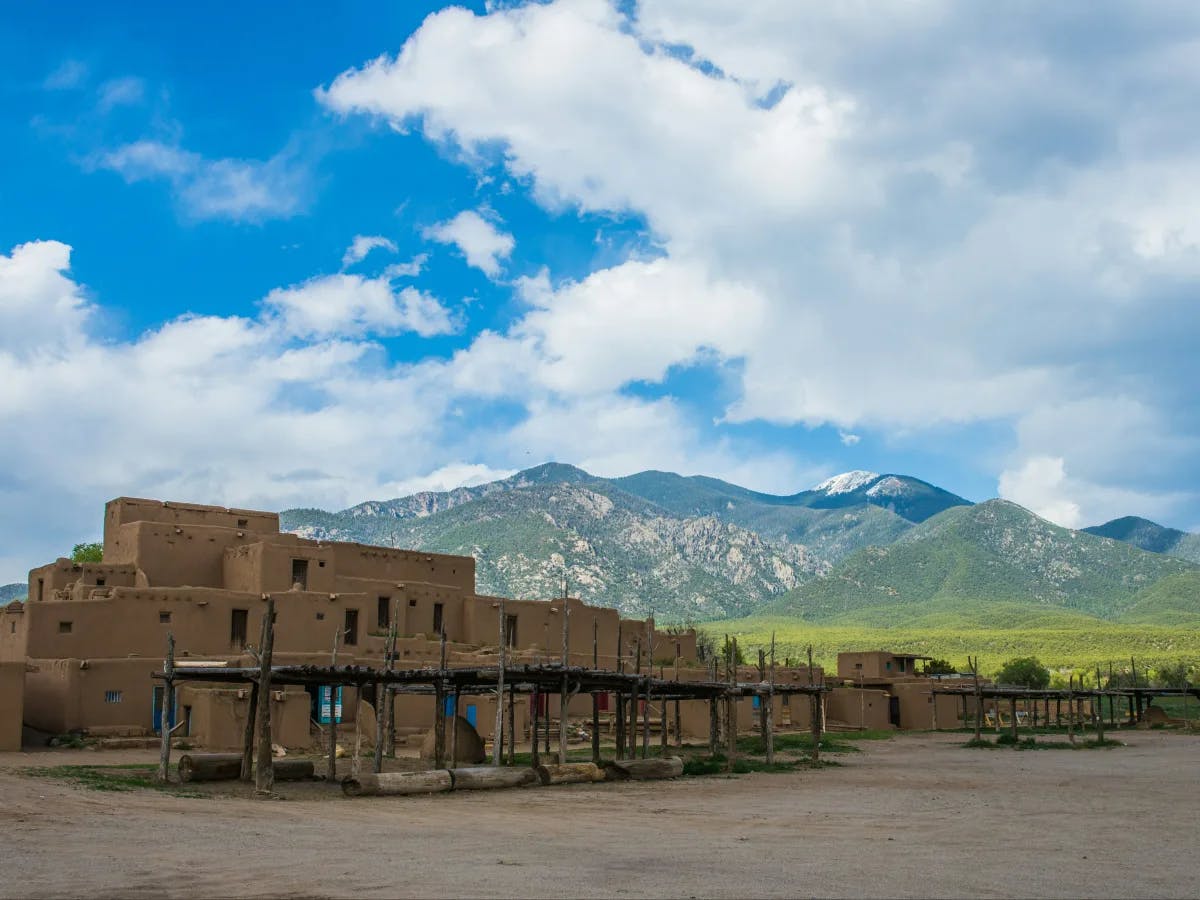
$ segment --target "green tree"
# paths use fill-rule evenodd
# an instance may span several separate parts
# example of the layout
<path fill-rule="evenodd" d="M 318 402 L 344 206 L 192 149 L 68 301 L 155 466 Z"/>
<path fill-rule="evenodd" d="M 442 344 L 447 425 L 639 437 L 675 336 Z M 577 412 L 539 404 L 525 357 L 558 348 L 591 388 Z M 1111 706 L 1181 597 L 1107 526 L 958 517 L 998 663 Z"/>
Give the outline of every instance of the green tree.
<path fill-rule="evenodd" d="M 997 675 L 997 681 L 1003 684 L 1017 685 L 1033 689 L 1044 689 L 1050 684 L 1050 671 L 1035 657 L 1019 657 L 1007 661 L 1002 667 Z"/>
<path fill-rule="evenodd" d="M 72 561 L 78 563 L 97 563 L 102 561 L 103 551 L 103 545 L 97 542 L 95 543 L 79 543 L 74 545 L 71 556 Z"/>
<path fill-rule="evenodd" d="M 735 663 L 738 665 L 745 665 L 747 661 L 744 649 L 741 645 L 736 645 L 737 653 Z M 728 658 L 732 641 L 727 635 L 723 643 L 721 659 L 723 660 Z"/>
<path fill-rule="evenodd" d="M 949 675 L 957 673 L 958 669 L 948 661 L 943 659 L 933 659 L 927 661 L 924 670 L 925 674 L 930 675 Z"/>
<path fill-rule="evenodd" d="M 1165 663 L 1158 666 L 1155 671 L 1155 679 L 1162 687 L 1177 688 L 1184 687 L 1193 680 L 1190 666 L 1186 661 L 1180 660 L 1172 663 Z"/>

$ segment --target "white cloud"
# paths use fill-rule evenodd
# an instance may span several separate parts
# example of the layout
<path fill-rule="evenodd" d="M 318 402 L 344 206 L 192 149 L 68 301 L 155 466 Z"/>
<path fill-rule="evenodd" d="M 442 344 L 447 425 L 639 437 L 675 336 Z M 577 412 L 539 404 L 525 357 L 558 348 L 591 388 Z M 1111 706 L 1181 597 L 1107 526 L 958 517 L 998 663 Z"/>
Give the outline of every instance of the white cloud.
<path fill-rule="evenodd" d="M 61 64 L 44 79 L 43 86 L 46 90 L 68 90 L 77 88 L 83 85 L 87 80 L 89 72 L 87 65 L 79 60 L 68 59 Z"/>
<path fill-rule="evenodd" d="M 372 236 L 356 235 L 344 254 L 342 260 L 342 267 L 347 268 L 361 261 L 375 249 L 385 249 L 392 253 L 397 253 L 396 244 L 391 240 L 382 236 Z"/>
<path fill-rule="evenodd" d="M 396 482 L 386 486 L 387 497 L 400 497 L 423 492 L 446 492 L 462 487 L 471 487 L 510 477 L 517 470 L 509 469 L 496 469 L 483 464 L 460 463 L 446 465 L 426 474 Z"/>
<path fill-rule="evenodd" d="M 860 435 L 843 431 L 839 431 L 839 438 L 842 444 L 849 447 L 857 445 L 861 439 Z"/>
<path fill-rule="evenodd" d="M 1064 461 L 1061 457 L 1038 456 L 1025 460 L 1018 469 L 1005 471 L 1000 475 L 999 488 L 1000 496 L 1026 507 L 1042 517 L 1066 527 L 1076 528 L 1088 523 L 1082 523 L 1079 504 L 1066 496 L 1067 482 Z"/>
<path fill-rule="evenodd" d="M 17 359 L 24 359 L 35 353 L 66 354 L 77 348 L 90 312 L 90 306 L 79 287 L 65 274 L 69 267 L 70 247 L 57 241 L 34 241 L 16 246 L 8 257 L 0 253 L 0 350 Z"/>
<path fill-rule="evenodd" d="M 451 314 L 437 299 L 410 286 L 396 292 L 386 277 L 368 278 L 358 275 L 338 274 L 317 277 L 297 286 L 271 291 L 264 300 L 266 306 L 277 313 L 287 334 L 309 339 L 329 337 L 362 336 L 370 334 L 391 335 L 410 330 L 424 337 L 451 333 L 455 330 Z"/>
<path fill-rule="evenodd" d="M 142 79 L 131 76 L 127 76 L 109 80 L 103 83 L 98 90 L 97 108 L 102 113 L 110 111 L 114 108 L 120 106 L 140 104 L 143 100 L 145 92 L 145 84 Z"/>
<path fill-rule="evenodd" d="M 467 210 L 460 213 L 450 220 L 425 229 L 423 233 L 426 238 L 437 242 L 456 246 L 464 256 L 468 264 L 479 269 L 490 278 L 498 277 L 500 270 L 500 260 L 508 258 L 516 244 L 511 234 L 500 231 L 477 211 Z"/>
<path fill-rule="evenodd" d="M 238 221 L 253 221 L 290 216 L 300 211 L 307 191 L 307 172 L 288 152 L 280 153 L 268 160 L 210 159 L 177 146 L 153 140 L 140 140 L 91 157 L 91 166 L 116 171 L 128 182 L 162 179 L 170 183 L 180 204 L 188 216 L 200 220 L 226 218 Z"/>
<path fill-rule="evenodd" d="M 724 420 L 836 425 L 843 432 L 911 432 L 943 423 L 1043 423 L 1038 440 L 1022 438 L 1007 479 L 1052 499 L 1038 503 L 1066 521 L 1100 506 L 1056 491 L 1167 497 L 1146 467 L 1118 466 L 1121 443 L 1054 450 L 1071 436 L 1055 409 L 1122 396 L 1148 409 L 1154 445 L 1191 446 L 1200 433 L 1200 419 L 1181 386 L 1196 383 L 1200 310 L 1183 299 L 1200 275 L 1200 237 L 1191 211 L 1200 200 L 1200 134 L 1179 116 L 1200 86 L 1200 67 L 1188 62 L 1200 33 L 1200 11 L 1183 6 L 1098 10 L 1082 7 L 978 11 L 940 0 L 854 5 L 774 0 L 735 6 L 721 0 L 642 0 L 628 16 L 606 0 L 494 5 L 486 16 L 453 7 L 432 15 L 398 52 L 341 74 L 316 96 L 335 113 L 368 115 L 450 145 L 485 178 L 515 179 L 548 208 L 643 216 L 663 251 L 662 271 L 699 274 L 691 305 L 660 289 L 663 274 L 636 258 L 551 292 L 505 335 L 485 335 L 455 361 L 459 378 L 531 385 L 564 395 L 609 391 L 693 363 L 705 347 L 720 361 L 736 360 L 740 379 Z M 729 285 L 754 300 L 748 316 L 729 325 Z M 625 310 L 661 341 L 619 321 L 617 296 L 637 299 Z M 1195 495 L 1195 475 L 1175 457 L 1169 475 Z M 1026 471 L 1028 459 L 1064 460 L 1061 484 L 1044 462 Z"/>

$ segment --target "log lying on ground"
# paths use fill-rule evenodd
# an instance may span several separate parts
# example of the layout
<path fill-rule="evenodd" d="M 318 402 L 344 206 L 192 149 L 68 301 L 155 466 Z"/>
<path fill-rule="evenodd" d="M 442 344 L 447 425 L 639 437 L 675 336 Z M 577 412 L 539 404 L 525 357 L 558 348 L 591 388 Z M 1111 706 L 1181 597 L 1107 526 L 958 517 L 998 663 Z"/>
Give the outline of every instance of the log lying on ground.
<path fill-rule="evenodd" d="M 178 774 L 180 782 L 216 781 L 236 779 L 240 776 L 242 757 L 241 753 L 215 754 L 186 754 L 181 756 L 178 763 Z"/>
<path fill-rule="evenodd" d="M 537 766 L 535 770 L 540 783 L 544 785 L 597 782 L 605 780 L 604 770 L 592 763 L 581 763 L 551 764 Z"/>
<path fill-rule="evenodd" d="M 454 790 L 475 790 L 519 787 L 538 783 L 537 773 L 531 768 L 506 768 L 487 766 L 464 767 L 451 770 Z"/>
<path fill-rule="evenodd" d="M 684 766 L 682 758 L 676 756 L 672 757 L 618 760 L 605 763 L 605 775 L 608 780 L 647 780 L 673 778 L 682 775 Z"/>
<path fill-rule="evenodd" d="M 240 777 L 242 761 L 242 753 L 232 754 L 214 753 L 210 754 L 184 754 L 177 763 L 180 782 L 195 782 L 229 780 L 234 780 Z M 304 780 L 314 776 L 314 764 L 311 760 L 291 759 L 277 759 L 273 764 L 275 780 Z"/>
<path fill-rule="evenodd" d="M 366 796 L 383 796 L 425 794 L 449 791 L 453 786 L 453 777 L 448 770 L 440 769 L 424 772 L 402 773 L 362 773 L 357 776 L 344 779 L 342 785 L 344 794 L 349 797 Z"/>

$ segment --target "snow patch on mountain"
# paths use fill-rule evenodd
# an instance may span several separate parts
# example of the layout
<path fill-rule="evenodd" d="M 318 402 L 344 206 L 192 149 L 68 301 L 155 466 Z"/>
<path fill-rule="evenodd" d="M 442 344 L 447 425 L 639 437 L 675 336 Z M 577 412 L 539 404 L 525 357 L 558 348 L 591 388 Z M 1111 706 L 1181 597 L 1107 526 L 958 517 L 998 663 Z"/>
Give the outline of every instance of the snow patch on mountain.
<path fill-rule="evenodd" d="M 812 490 L 818 492 L 822 492 L 830 496 L 840 494 L 853 492 L 869 484 L 881 476 L 877 473 L 861 470 L 855 470 L 836 475 L 815 486 Z"/>
<path fill-rule="evenodd" d="M 882 497 L 892 497 L 901 496 L 909 492 L 908 486 L 899 478 L 895 476 L 887 476 L 874 484 L 866 491 L 866 495 L 873 498 Z"/>

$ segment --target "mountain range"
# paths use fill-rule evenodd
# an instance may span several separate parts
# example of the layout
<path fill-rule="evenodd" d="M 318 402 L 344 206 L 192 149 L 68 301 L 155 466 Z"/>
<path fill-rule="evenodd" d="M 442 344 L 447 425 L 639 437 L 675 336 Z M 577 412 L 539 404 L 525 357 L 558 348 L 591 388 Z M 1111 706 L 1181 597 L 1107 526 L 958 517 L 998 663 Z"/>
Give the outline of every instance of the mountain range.
<path fill-rule="evenodd" d="M 573 466 L 551 463 L 485 485 L 364 503 L 338 513 L 296 508 L 280 514 L 283 527 L 308 537 L 360 541 L 475 556 L 480 591 L 520 597 L 548 597 L 560 592 L 564 575 L 572 593 L 633 615 L 654 614 L 663 620 L 698 621 L 763 614 L 795 617 L 814 622 L 896 624 L 936 620 L 1077 623 L 1081 619 L 1173 624 L 1200 622 L 1200 568 L 1194 555 L 1200 537 L 1142 520 L 1119 520 L 1079 532 L 1061 528 L 1012 503 L 996 499 L 977 504 L 919 479 L 897 474 L 846 472 L 799 493 L 783 496 L 759 493 L 714 478 L 650 471 L 619 478 L 599 478 Z"/>

